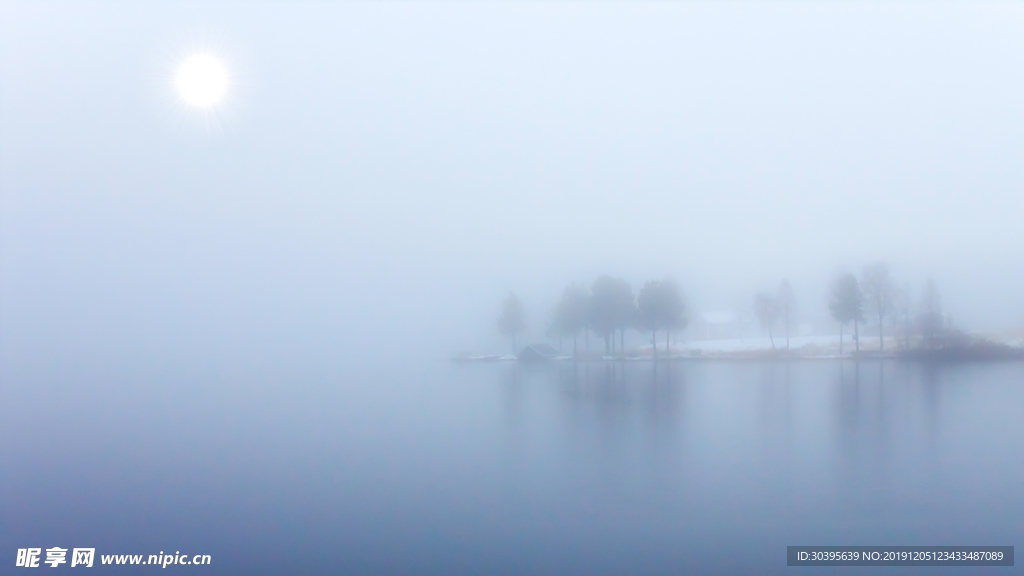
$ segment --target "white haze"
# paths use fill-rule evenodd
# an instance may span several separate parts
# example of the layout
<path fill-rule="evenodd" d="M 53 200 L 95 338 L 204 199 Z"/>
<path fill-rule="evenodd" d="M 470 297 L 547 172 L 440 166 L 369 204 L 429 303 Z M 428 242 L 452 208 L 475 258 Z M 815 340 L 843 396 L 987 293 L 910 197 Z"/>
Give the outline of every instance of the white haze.
<path fill-rule="evenodd" d="M 1024 277 L 1019 266 L 1024 215 L 1024 7 L 1017 3 L 728 2 L 92 3 L 7 2 L 0 9 L 0 348 L 9 377 L 21 368 L 107 366 L 309 367 L 396 352 L 440 359 L 459 348 L 499 349 L 494 320 L 504 295 L 515 289 L 527 303 L 534 338 L 565 284 L 611 273 L 634 283 L 670 275 L 681 281 L 695 311 L 745 306 L 754 291 L 792 281 L 804 315 L 824 316 L 825 288 L 836 273 L 881 260 L 918 295 L 925 278 L 934 277 L 957 324 L 976 331 L 1024 326 Z M 233 95 L 210 123 L 184 116 L 175 100 L 172 67 L 195 46 L 211 48 L 230 64 Z"/>

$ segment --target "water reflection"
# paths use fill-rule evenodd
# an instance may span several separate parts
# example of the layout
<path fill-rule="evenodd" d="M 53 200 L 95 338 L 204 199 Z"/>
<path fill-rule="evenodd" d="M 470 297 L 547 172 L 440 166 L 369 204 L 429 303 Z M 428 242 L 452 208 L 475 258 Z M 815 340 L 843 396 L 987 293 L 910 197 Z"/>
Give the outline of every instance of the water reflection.
<path fill-rule="evenodd" d="M 690 418 L 697 427 L 727 427 L 733 437 L 746 435 L 752 443 L 779 455 L 808 441 L 799 435 L 809 426 L 822 426 L 831 438 L 839 464 L 853 468 L 882 465 L 897 444 L 935 438 L 940 430 L 941 374 L 952 369 L 933 364 L 876 361 L 715 363 L 707 361 L 657 362 L 614 361 L 602 362 L 569 362 L 535 365 L 506 364 L 499 367 L 504 418 L 512 431 L 530 421 L 538 408 L 554 403 L 558 407 L 560 423 L 568 427 L 585 426 L 612 438 L 642 430 L 647 438 L 674 438 L 677 443 Z"/>
<path fill-rule="evenodd" d="M 792 429 L 792 410 L 793 406 L 792 389 L 792 361 L 758 364 L 757 368 L 758 427 L 765 449 L 787 443 Z"/>
<path fill-rule="evenodd" d="M 931 542 L 929 533 L 949 541 L 948 518 L 930 506 L 937 495 L 973 490 L 979 479 L 965 467 L 973 457 L 962 449 L 1001 430 L 1013 434 L 1012 444 L 1022 444 L 1019 421 L 1006 418 L 992 420 L 984 409 L 1002 397 L 1024 407 L 1024 391 L 1003 388 L 1007 373 L 1024 373 L 1022 365 L 961 367 L 889 361 L 782 362 L 733 362 L 698 361 L 571 363 L 505 369 L 517 392 L 506 396 L 506 411 L 523 418 L 519 432 L 552 451 L 551 473 L 572 480 L 574 487 L 600 485 L 602 498 L 590 502 L 591 506 L 604 507 L 624 498 L 643 509 L 650 524 L 676 526 L 661 510 L 675 510 L 713 535 L 748 534 L 781 547 L 788 542 L 820 542 L 824 534 L 838 542 L 887 541 L 897 543 Z M 973 385 L 954 415 L 942 400 L 952 383 Z M 992 521 L 1008 530 L 1008 517 L 1001 512 Z M 971 513 L 961 505 L 952 510 L 954 516 Z M 951 468 L 949 455 L 955 453 L 961 460 Z M 942 531 L 928 525 L 941 520 Z"/>
<path fill-rule="evenodd" d="M 943 371 L 956 371 L 955 366 L 937 364 L 882 361 L 862 362 L 842 361 L 837 363 L 835 380 L 837 392 L 835 439 L 845 463 L 850 466 L 882 465 L 894 450 L 907 443 L 914 443 L 917 448 L 931 450 L 941 428 L 940 413 L 942 386 L 939 378 Z"/>
<path fill-rule="evenodd" d="M 619 361 L 596 364 L 586 363 L 562 367 L 557 370 L 559 397 L 565 412 L 576 416 L 593 417 L 606 431 L 628 426 L 634 423 L 642 427 L 653 438 L 672 429 L 681 416 L 682 408 L 682 398 L 685 392 L 685 377 L 676 369 L 674 374 L 672 363 L 662 362 L 637 363 Z"/>
<path fill-rule="evenodd" d="M 302 573 L 475 573 L 586 574 L 783 573 L 785 545 L 842 543 L 943 544 L 960 542 L 1012 544 L 1023 535 L 1024 496 L 1018 488 L 1024 465 L 1015 455 L 1024 450 L 1024 364 L 932 365 L 888 361 L 749 362 L 689 361 L 441 365 L 424 378 L 414 369 L 350 375 L 364 385 L 342 388 L 314 382 L 249 390 L 259 401 L 241 402 L 214 383 L 187 389 L 173 382 L 159 389 L 103 396 L 103 418 L 77 409 L 83 397 L 52 395 L 42 386 L 8 389 L 9 403 L 0 406 L 0 461 L 21 463 L 0 473 L 0 509 L 18 511 L 17 524 L 0 524 L 0 539 L 17 548 L 29 528 L 39 541 L 70 542 L 72 533 L 90 534 L 105 545 L 160 549 L 188 534 L 190 545 L 225 559 L 221 573 L 288 573 L 299 555 L 321 562 Z M 216 407 L 136 418 L 127 408 L 148 398 L 188 397 L 188 405 Z M 140 534 L 141 516 L 116 504 L 124 493 L 149 503 L 145 517 L 161 530 Z M 75 426 L 43 413 L 24 414 L 12 407 L 45 403 Z M 69 456 L 58 449 L 73 436 L 80 455 L 73 466 L 52 467 Z M 160 453 L 161 458 L 136 458 L 136 467 L 117 466 L 109 450 L 124 455 Z M 177 488 L 152 488 L 154 479 L 175 479 Z M 340 550 L 336 558 L 315 555 L 323 549 Z M 29 475 L 26 471 L 52 469 L 61 474 Z M 190 426 L 180 425 L 181 414 L 191 414 Z M 81 501 L 106 504 L 83 508 Z"/>

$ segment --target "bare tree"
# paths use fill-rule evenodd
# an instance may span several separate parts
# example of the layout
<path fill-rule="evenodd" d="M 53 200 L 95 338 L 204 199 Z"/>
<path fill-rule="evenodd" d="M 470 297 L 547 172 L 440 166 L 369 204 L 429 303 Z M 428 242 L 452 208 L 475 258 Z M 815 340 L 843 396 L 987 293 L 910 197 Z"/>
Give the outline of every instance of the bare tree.
<path fill-rule="evenodd" d="M 865 267 L 863 275 L 863 292 L 868 304 L 869 310 L 877 316 L 879 335 L 879 350 L 884 352 L 884 340 L 883 327 L 884 317 L 892 312 L 894 295 L 893 282 L 887 267 L 884 263 L 874 263 Z"/>
<path fill-rule="evenodd" d="M 754 306 L 755 312 L 762 326 L 767 328 L 772 345 L 773 351 L 775 348 L 772 330 L 772 326 L 779 316 L 779 306 L 777 300 L 772 295 L 765 293 L 760 293 L 755 296 Z"/>
<path fill-rule="evenodd" d="M 786 339 L 786 349 L 790 349 L 790 340 L 791 324 L 796 311 L 795 296 L 791 286 L 788 281 L 783 279 L 779 287 L 776 299 L 779 314 L 783 321 L 785 329 Z"/>
<path fill-rule="evenodd" d="M 857 351 L 859 352 L 859 337 L 858 324 L 863 318 L 863 297 L 856 277 L 852 274 L 842 274 L 833 284 L 830 292 L 829 309 L 832 316 L 840 324 L 840 356 L 843 352 L 843 326 L 850 321 L 854 322 L 855 328 L 855 342 Z"/>
<path fill-rule="evenodd" d="M 517 339 L 518 333 L 524 329 L 526 324 L 526 317 L 524 308 L 520 300 L 514 293 L 510 293 L 508 297 L 504 300 L 502 312 L 498 319 L 498 326 L 499 332 L 503 335 L 511 337 L 513 354 L 517 353 Z"/>
<path fill-rule="evenodd" d="M 929 278 L 924 288 L 922 295 L 922 305 L 923 309 L 919 321 L 921 332 L 926 344 L 930 348 L 934 348 L 936 343 L 936 337 L 940 335 L 944 327 L 944 323 L 941 300 L 936 284 L 933 279 Z"/>

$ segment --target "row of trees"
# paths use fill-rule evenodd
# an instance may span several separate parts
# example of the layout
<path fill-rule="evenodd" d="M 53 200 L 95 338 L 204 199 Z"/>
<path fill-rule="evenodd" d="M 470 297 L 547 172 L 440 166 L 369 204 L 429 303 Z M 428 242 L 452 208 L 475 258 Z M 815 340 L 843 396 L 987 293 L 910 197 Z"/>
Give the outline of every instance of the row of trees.
<path fill-rule="evenodd" d="M 551 315 L 548 334 L 558 338 L 573 338 L 573 356 L 578 356 L 578 335 L 584 334 L 586 350 L 589 354 L 589 337 L 591 333 L 603 338 L 606 356 L 624 352 L 625 332 L 630 329 L 651 333 L 655 357 L 657 353 L 657 335 L 662 329 L 665 333 L 666 350 L 670 345 L 671 334 L 684 329 L 688 322 L 688 309 L 685 297 L 678 284 L 671 279 L 647 281 L 635 296 L 630 284 L 622 279 L 602 275 L 594 281 L 590 288 L 574 283 L 567 286 Z M 520 299 L 514 294 L 510 294 L 503 304 L 503 311 L 498 320 L 499 331 L 512 339 L 513 351 L 517 350 L 517 336 L 525 326 L 525 314 Z"/>
<path fill-rule="evenodd" d="M 933 346 L 937 336 L 944 329 L 945 321 L 937 288 L 933 280 L 929 279 L 924 288 L 921 301 L 921 311 L 912 322 L 911 315 L 911 300 L 909 287 L 898 288 L 885 264 L 875 263 L 865 267 L 860 281 L 852 272 L 841 275 L 834 282 L 830 290 L 829 309 L 832 316 L 840 325 L 840 355 L 843 349 L 843 327 L 853 322 L 855 348 L 859 353 L 859 324 L 864 321 L 867 313 L 877 320 L 879 343 L 879 350 L 884 352 L 884 340 L 885 318 L 904 324 L 904 347 L 909 350 L 912 324 L 917 324 L 926 346 Z"/>
<path fill-rule="evenodd" d="M 573 338 L 573 356 L 578 355 L 578 336 L 583 333 L 587 354 L 590 350 L 589 337 L 591 332 L 604 339 L 605 355 L 625 352 L 625 332 L 630 329 L 651 334 L 654 356 L 658 353 L 657 336 L 660 331 L 665 331 L 665 348 L 669 349 L 672 334 L 686 328 L 689 318 L 687 302 L 680 287 L 671 279 L 647 281 L 635 296 L 629 283 L 619 278 L 601 276 L 589 287 L 574 283 L 566 287 L 551 316 L 547 334 L 555 338 Z M 850 273 L 842 274 L 833 282 L 829 294 L 828 310 L 840 327 L 840 355 L 843 351 L 845 327 L 852 323 L 856 350 L 860 351 L 859 325 L 870 315 L 877 322 L 880 351 L 884 351 L 885 319 L 903 324 L 904 346 L 909 350 L 912 325 L 918 328 L 926 346 L 934 346 L 938 335 L 944 330 L 945 321 L 935 283 L 929 279 L 922 294 L 922 311 L 912 320 L 909 288 L 899 289 L 885 264 L 875 263 L 865 267 L 860 278 Z M 785 347 L 789 348 L 791 330 L 797 310 L 794 292 L 788 281 L 783 280 L 776 291 L 758 293 L 754 300 L 754 311 L 763 328 L 767 328 L 772 347 L 776 348 L 773 328 L 781 322 L 785 332 Z M 526 327 L 526 313 L 516 294 L 510 294 L 504 302 L 498 326 L 501 333 L 511 338 L 514 353 L 518 349 L 518 336 Z"/>

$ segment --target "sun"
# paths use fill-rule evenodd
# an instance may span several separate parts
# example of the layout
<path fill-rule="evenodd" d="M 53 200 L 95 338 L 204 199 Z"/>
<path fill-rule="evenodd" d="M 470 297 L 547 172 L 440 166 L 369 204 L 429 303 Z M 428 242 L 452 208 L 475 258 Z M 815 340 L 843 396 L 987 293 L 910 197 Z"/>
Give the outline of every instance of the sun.
<path fill-rule="evenodd" d="M 184 60 L 178 68 L 176 76 L 176 86 L 180 96 L 184 102 L 192 106 L 203 108 L 208 108 L 213 106 L 223 99 L 228 87 L 228 75 L 226 69 L 221 61 L 211 55 L 195 55 Z"/>

